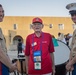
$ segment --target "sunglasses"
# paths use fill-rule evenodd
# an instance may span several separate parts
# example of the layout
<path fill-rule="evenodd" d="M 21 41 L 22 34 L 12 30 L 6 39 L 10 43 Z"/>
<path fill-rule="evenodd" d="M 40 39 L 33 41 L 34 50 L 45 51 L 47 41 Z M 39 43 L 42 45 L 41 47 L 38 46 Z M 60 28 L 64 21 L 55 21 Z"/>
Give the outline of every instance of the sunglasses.
<path fill-rule="evenodd" d="M 72 16 L 76 15 L 76 10 L 71 10 L 73 11 L 69 11 L 69 12 L 71 15 Z"/>

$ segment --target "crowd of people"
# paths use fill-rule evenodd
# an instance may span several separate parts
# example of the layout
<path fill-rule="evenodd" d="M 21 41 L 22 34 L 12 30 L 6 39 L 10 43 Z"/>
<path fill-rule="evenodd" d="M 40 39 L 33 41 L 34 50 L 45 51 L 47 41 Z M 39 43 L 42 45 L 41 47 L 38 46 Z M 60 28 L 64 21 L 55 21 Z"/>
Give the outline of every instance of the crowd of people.
<path fill-rule="evenodd" d="M 58 34 L 58 38 L 57 39 L 63 42 L 68 46 L 70 47 L 71 42 L 70 38 L 71 39 L 73 34 L 67 33 L 69 34 L 64 34 L 60 32 Z"/>

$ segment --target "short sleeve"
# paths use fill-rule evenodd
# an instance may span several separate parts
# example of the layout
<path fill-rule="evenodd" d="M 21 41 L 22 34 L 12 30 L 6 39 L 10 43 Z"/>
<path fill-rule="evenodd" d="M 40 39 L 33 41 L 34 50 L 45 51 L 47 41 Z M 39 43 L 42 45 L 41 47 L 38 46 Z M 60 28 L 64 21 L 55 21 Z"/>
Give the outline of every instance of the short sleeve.
<path fill-rule="evenodd" d="M 27 36 L 26 41 L 26 46 L 25 51 L 25 55 L 28 56 L 30 55 L 30 40 L 29 36 Z"/>

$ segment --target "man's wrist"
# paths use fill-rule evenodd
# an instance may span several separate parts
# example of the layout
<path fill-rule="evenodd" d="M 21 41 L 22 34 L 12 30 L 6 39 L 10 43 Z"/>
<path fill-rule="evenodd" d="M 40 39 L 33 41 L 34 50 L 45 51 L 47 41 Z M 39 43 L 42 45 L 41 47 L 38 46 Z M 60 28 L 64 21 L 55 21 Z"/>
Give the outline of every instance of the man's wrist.
<path fill-rule="evenodd" d="M 75 64 L 75 60 L 72 60 L 71 63 L 71 65 Z"/>

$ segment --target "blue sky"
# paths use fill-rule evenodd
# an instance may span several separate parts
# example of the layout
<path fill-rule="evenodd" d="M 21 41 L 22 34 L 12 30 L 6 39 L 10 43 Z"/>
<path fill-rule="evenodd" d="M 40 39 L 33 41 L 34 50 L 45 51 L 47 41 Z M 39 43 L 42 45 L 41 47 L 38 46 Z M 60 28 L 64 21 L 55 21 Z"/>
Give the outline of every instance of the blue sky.
<path fill-rule="evenodd" d="M 60 17 L 63 17 L 70 16 L 67 9 L 65 8 L 67 4 L 71 3 L 76 2 L 75 0 L 0 0 L 0 4 L 2 4 L 5 11 L 5 15 L 8 16 L 47 16 L 51 17 L 49 16 L 58 17 L 56 16 Z"/>

